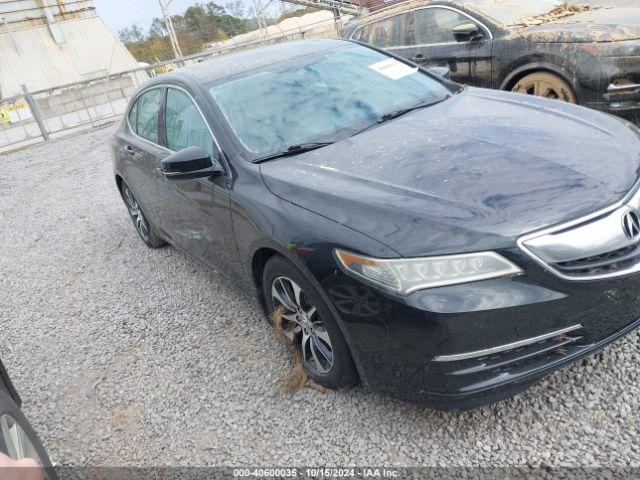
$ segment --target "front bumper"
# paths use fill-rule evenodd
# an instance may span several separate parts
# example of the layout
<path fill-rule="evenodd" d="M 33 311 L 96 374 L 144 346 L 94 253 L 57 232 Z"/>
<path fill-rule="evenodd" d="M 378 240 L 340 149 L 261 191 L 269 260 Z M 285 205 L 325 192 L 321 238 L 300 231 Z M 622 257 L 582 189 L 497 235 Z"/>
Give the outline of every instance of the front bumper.
<path fill-rule="evenodd" d="M 607 87 L 607 92 L 604 96 L 607 106 L 607 110 L 611 113 L 625 113 L 630 112 L 634 113 L 640 111 L 640 84 L 636 83 L 628 83 L 616 85 L 612 83 Z"/>
<path fill-rule="evenodd" d="M 585 106 L 622 116 L 630 116 L 640 112 L 640 40 L 627 40 L 624 41 L 598 44 L 598 55 L 594 58 L 596 62 L 584 68 L 592 68 L 594 72 L 585 72 L 583 76 L 585 80 L 579 85 L 586 90 L 580 93 L 584 98 Z M 601 70 L 600 78 L 593 74 L 597 69 Z"/>
<path fill-rule="evenodd" d="M 345 333 L 364 382 L 374 389 L 413 402 L 440 409 L 469 409 L 513 395 L 527 388 L 538 379 L 563 365 L 596 351 L 640 326 L 640 275 L 582 283 L 563 280 L 549 273 L 518 249 L 501 253 L 523 268 L 525 275 L 420 291 L 406 297 L 397 297 L 364 285 L 340 271 L 324 281 L 323 286 L 340 316 Z"/>

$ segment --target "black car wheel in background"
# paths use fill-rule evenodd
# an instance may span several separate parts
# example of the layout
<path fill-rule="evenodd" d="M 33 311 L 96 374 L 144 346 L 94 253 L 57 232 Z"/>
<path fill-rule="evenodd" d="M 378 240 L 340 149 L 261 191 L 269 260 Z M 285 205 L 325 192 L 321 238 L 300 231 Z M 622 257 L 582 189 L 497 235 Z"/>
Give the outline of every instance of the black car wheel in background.
<path fill-rule="evenodd" d="M 545 0 L 512 0 L 501 2 L 490 0 L 427 0 L 386 2 L 371 0 L 365 3 L 374 13 L 357 19 L 344 29 L 343 38 L 365 42 L 411 60 L 425 67 L 449 67 L 452 81 L 470 85 L 531 94 L 577 104 L 623 116 L 636 116 L 640 111 L 640 7 L 616 2 L 575 2 L 569 6 Z"/>
<path fill-rule="evenodd" d="M 10 381 L 2 362 L 0 362 L 0 451 L 14 460 L 19 460 L 28 458 L 35 460 L 43 467 L 47 480 L 57 480 L 58 478 L 51 461 L 39 438 L 20 408 L 21 401 Z"/>

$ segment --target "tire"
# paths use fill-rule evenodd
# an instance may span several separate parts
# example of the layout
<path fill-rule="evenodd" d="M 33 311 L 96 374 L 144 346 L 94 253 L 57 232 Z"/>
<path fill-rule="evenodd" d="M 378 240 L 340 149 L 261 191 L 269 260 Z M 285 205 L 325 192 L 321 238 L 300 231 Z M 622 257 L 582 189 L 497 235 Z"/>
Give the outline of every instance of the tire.
<path fill-rule="evenodd" d="M 269 317 L 279 305 L 285 307 L 282 329 L 300 355 L 303 367 L 309 378 L 321 385 L 330 388 L 352 387 L 358 383 L 359 377 L 348 346 L 336 320 L 320 294 L 294 265 L 282 256 L 277 255 L 270 258 L 264 268 L 263 287 Z M 295 295 L 296 286 L 300 293 Z"/>
<path fill-rule="evenodd" d="M 167 244 L 158 234 L 156 229 L 143 212 L 133 193 L 126 183 L 123 182 L 121 188 L 121 195 L 136 230 L 143 242 L 150 248 L 158 248 Z"/>
<path fill-rule="evenodd" d="M 45 477 L 49 480 L 58 480 L 58 477 L 54 470 L 52 463 L 45 450 L 40 440 L 28 421 L 18 406 L 6 392 L 0 390 L 0 451 L 15 460 L 30 458 L 36 460 L 45 470 Z M 15 438 L 21 439 L 20 444 L 22 448 L 16 446 Z M 22 453 L 18 453 L 21 449 Z"/>
<path fill-rule="evenodd" d="M 536 72 L 525 76 L 518 81 L 512 88 L 512 92 L 533 95 L 551 99 L 560 100 L 568 103 L 577 104 L 577 98 L 570 84 L 558 75 L 548 72 Z"/>

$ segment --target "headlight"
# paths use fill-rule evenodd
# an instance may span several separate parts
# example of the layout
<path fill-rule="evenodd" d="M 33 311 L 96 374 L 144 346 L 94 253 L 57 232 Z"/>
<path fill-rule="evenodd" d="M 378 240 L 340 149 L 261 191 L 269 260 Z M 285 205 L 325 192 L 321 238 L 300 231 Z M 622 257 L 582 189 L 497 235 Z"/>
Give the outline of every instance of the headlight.
<path fill-rule="evenodd" d="M 521 269 L 505 258 L 494 252 L 486 252 L 432 257 L 399 259 L 378 259 L 366 257 L 335 248 L 334 253 L 339 263 L 345 272 L 353 276 L 384 289 L 402 295 L 407 295 L 418 290 L 470 282 L 523 273 Z"/>

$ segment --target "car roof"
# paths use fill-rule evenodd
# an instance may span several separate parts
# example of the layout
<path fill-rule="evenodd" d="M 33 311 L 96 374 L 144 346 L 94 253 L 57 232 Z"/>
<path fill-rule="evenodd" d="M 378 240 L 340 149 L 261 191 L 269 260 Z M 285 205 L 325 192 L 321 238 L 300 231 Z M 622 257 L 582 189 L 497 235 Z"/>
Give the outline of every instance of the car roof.
<path fill-rule="evenodd" d="M 323 39 L 313 39 L 284 42 L 220 56 L 209 60 L 191 65 L 180 69 L 167 75 L 176 78 L 185 77 L 201 85 L 210 83 L 220 79 L 227 78 L 240 74 L 311 54 L 330 50 L 354 44 L 345 40 Z"/>
<path fill-rule="evenodd" d="M 401 13 L 408 10 L 434 4 L 443 5 L 466 9 L 475 12 L 473 3 L 463 0 L 397 0 L 385 7 L 377 9 L 371 13 L 355 20 L 354 24 L 365 24 L 375 20 L 389 16 L 397 13 Z"/>
<path fill-rule="evenodd" d="M 348 24 L 348 27 L 364 25 L 374 21 L 401 13 L 413 9 L 431 5 L 442 5 L 461 9 L 482 16 L 484 21 L 488 21 L 495 24 L 495 26 L 507 27 L 510 25 L 503 25 L 492 17 L 489 9 L 495 6 L 490 0 L 486 0 L 486 10 L 481 8 L 480 0 L 389 0 L 387 5 L 381 8 L 377 8 L 369 14 L 356 19 Z M 616 7 L 615 0 L 584 0 L 575 3 L 604 7 L 608 10 Z M 529 0 L 519 0 L 517 1 L 524 2 Z M 494 0 L 493 3 L 498 3 Z"/>

